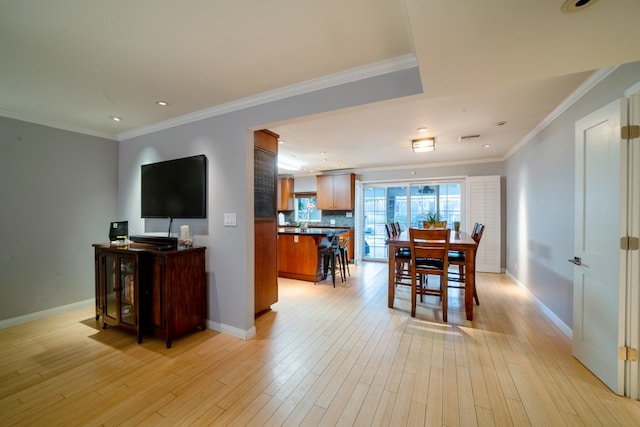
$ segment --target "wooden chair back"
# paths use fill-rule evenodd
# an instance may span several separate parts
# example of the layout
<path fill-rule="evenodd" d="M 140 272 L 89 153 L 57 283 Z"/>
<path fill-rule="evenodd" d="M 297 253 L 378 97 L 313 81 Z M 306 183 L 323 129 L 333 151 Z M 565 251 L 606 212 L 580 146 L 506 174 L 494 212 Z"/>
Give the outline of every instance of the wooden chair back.
<path fill-rule="evenodd" d="M 390 239 L 392 235 L 391 233 L 390 226 L 387 224 L 385 224 L 385 228 L 388 240 L 389 239 Z"/>
<path fill-rule="evenodd" d="M 476 225 L 472 234 L 472 239 L 479 245 L 482 235 L 484 231 L 485 227 L 483 224 L 476 223 Z"/>
<path fill-rule="evenodd" d="M 411 317 L 415 317 L 417 295 L 436 295 L 441 298 L 442 304 L 443 321 L 447 322 L 447 292 L 448 258 L 450 233 L 451 229 L 422 229 L 410 228 L 409 233 L 411 257 L 412 297 Z M 440 277 L 440 280 L 438 289 L 431 289 L 422 285 L 424 275 L 436 275 Z"/>
<path fill-rule="evenodd" d="M 447 221 L 437 221 L 433 223 L 433 224 L 428 221 L 423 221 L 423 225 L 422 228 L 425 229 L 443 229 L 447 228 Z"/>

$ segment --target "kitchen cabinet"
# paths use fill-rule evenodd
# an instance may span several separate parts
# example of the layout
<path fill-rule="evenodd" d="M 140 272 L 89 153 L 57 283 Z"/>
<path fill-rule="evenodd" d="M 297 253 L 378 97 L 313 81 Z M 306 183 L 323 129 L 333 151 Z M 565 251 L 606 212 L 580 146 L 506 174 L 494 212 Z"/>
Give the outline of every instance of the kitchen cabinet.
<path fill-rule="evenodd" d="M 278 195 L 278 211 L 290 211 L 294 209 L 294 178 L 279 178 Z"/>
<path fill-rule="evenodd" d="M 354 210 L 355 204 L 355 174 L 328 175 L 317 175 L 317 208 L 320 210 Z"/>

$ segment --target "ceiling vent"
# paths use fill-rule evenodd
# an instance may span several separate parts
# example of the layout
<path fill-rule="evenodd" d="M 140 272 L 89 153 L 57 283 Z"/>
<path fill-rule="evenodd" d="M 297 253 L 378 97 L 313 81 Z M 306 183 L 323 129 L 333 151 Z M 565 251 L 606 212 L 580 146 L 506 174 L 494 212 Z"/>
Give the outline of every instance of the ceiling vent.
<path fill-rule="evenodd" d="M 461 136 L 458 138 L 458 142 L 469 142 L 475 139 L 481 138 L 480 137 L 479 133 L 475 135 L 471 135 Z"/>

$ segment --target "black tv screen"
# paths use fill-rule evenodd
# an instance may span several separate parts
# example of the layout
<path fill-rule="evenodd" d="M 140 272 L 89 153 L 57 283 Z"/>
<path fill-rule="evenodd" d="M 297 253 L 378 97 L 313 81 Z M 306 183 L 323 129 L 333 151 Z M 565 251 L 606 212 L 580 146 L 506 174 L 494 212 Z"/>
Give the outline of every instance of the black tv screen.
<path fill-rule="evenodd" d="M 141 167 L 141 218 L 206 218 L 207 180 L 207 158 L 203 155 L 189 157 L 143 165 Z"/>

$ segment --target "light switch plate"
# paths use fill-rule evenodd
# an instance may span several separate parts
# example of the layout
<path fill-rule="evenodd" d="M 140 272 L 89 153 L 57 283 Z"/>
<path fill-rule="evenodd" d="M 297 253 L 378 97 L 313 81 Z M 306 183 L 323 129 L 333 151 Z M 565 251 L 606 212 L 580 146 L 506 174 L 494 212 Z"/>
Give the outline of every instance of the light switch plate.
<path fill-rule="evenodd" d="M 224 213 L 224 226 L 237 226 L 237 224 L 236 213 Z"/>

